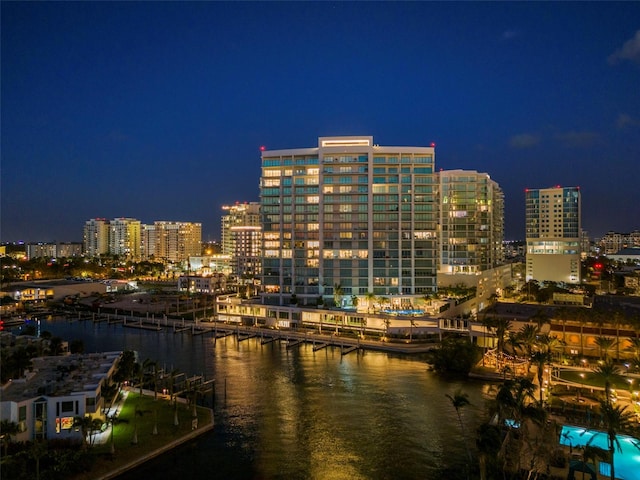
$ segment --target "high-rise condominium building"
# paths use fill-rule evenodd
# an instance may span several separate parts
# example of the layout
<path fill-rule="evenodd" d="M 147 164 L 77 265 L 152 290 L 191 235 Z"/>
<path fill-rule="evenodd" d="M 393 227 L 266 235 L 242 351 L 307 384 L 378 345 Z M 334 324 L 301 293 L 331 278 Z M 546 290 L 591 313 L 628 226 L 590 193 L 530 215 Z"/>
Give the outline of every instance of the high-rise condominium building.
<path fill-rule="evenodd" d="M 503 263 L 504 257 L 502 244 L 504 236 L 504 199 L 503 192 L 495 181 L 491 180 L 488 174 L 462 170 L 438 171 L 439 184 L 440 232 L 438 237 L 439 263 L 439 274 L 469 274 L 474 275 Z"/>
<path fill-rule="evenodd" d="M 176 263 L 185 262 L 192 256 L 200 256 L 202 253 L 202 223 L 160 221 L 156 221 L 145 237 L 149 245 L 153 245 L 153 250 L 148 250 L 147 254 L 159 261 Z"/>
<path fill-rule="evenodd" d="M 526 264 L 526 280 L 566 282 L 572 284 L 580 283 L 581 227 L 581 195 L 579 187 L 558 187 L 542 189 L 527 189 L 525 193 L 526 201 L 526 239 L 527 243 Z"/>
<path fill-rule="evenodd" d="M 264 301 L 268 303 L 284 303 L 295 293 L 299 303 L 313 303 L 319 296 L 332 297 L 337 286 L 341 298 L 370 293 L 377 295 L 424 295 L 436 291 L 437 253 L 437 206 L 434 170 L 434 147 L 390 147 L 374 145 L 372 136 L 359 137 L 320 137 L 317 147 L 267 151 L 262 151 L 261 210 L 263 230 L 263 275 Z"/>
<path fill-rule="evenodd" d="M 141 255 L 141 221 L 131 218 L 119 218 L 112 220 L 109 224 L 109 254 L 121 256 L 129 259 L 136 260 L 140 259 Z"/>
<path fill-rule="evenodd" d="M 221 234 L 222 238 L 221 245 L 223 255 L 233 256 L 235 251 L 235 242 L 232 227 L 253 227 L 260 226 L 260 203 L 256 202 L 250 202 L 248 203 L 237 203 L 233 205 L 226 205 L 221 208 L 227 213 L 221 217 Z"/>
<path fill-rule="evenodd" d="M 85 256 L 92 257 L 109 253 L 109 221 L 103 218 L 96 218 L 86 221 L 85 224 L 83 234 L 83 249 Z"/>

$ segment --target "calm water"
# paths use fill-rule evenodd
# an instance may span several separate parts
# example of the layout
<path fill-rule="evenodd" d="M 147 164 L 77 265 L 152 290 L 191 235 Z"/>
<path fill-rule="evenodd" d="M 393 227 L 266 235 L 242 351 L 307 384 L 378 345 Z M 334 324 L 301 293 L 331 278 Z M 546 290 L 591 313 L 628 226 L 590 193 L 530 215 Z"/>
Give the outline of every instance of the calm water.
<path fill-rule="evenodd" d="M 422 360 L 375 352 L 351 353 L 342 357 L 338 349 L 328 348 L 314 352 L 310 344 L 288 349 L 276 342 L 262 346 L 258 338 L 238 342 L 234 335 L 214 343 L 210 335 L 193 336 L 188 333 L 150 332 L 101 323 L 54 321 L 42 323 L 41 328 L 69 340 L 82 339 L 87 352 L 129 349 L 138 351 L 141 359 L 152 358 L 169 368 L 177 368 L 188 374 L 202 374 L 216 381 L 214 405 L 216 424 L 214 431 L 121 477 L 122 480 L 145 478 L 218 479 L 443 479 L 464 479 L 465 450 L 456 414 L 445 394 L 463 388 L 473 405 L 464 409 L 464 418 L 471 446 L 475 429 L 482 416 L 487 386 L 483 383 L 447 381 L 428 371 Z"/>

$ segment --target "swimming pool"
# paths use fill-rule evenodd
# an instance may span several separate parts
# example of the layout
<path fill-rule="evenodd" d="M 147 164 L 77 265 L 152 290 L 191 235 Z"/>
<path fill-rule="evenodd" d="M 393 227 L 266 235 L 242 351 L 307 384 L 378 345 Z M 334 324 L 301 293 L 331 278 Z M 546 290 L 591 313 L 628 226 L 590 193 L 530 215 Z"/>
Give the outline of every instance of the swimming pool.
<path fill-rule="evenodd" d="M 625 480 L 638 480 L 640 473 L 640 440 L 626 435 L 617 435 L 621 452 L 616 445 L 614 460 L 616 477 Z M 576 447 L 582 447 L 588 443 L 593 446 L 608 450 L 608 442 L 606 432 L 587 429 L 580 427 L 565 425 L 562 429 L 560 440 L 561 445 Z M 606 475 L 610 472 L 599 472 Z"/>

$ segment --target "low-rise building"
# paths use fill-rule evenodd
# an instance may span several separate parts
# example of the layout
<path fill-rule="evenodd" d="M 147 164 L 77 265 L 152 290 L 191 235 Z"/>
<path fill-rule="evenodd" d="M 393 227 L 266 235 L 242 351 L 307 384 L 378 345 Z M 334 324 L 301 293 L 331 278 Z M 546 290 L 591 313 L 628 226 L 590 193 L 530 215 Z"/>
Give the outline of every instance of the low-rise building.
<path fill-rule="evenodd" d="M 121 352 L 105 352 L 107 353 L 78 354 L 63 356 L 34 357 L 31 371 L 23 378 L 11 380 L 1 387 L 0 420 L 6 420 L 18 424 L 19 433 L 15 437 L 15 441 L 29 441 L 37 438 L 46 439 L 59 439 L 82 440 L 82 432 L 74 426 L 76 417 L 89 416 L 103 418 L 102 409 L 104 401 L 101 395 L 101 387 L 109 383 L 121 356 Z"/>

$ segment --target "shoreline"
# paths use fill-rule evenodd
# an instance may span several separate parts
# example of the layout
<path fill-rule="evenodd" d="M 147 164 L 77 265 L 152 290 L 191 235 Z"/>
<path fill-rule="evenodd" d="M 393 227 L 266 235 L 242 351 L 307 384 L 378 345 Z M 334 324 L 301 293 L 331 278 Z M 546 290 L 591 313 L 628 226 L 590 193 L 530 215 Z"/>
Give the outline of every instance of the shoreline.
<path fill-rule="evenodd" d="M 121 475 L 142 465 L 148 461 L 158 457 L 158 456 L 184 444 L 193 439 L 213 430 L 214 426 L 213 410 L 207 408 L 210 412 L 210 421 L 207 425 L 198 428 L 187 434 L 182 436 L 171 442 L 130 462 L 95 478 L 95 480 L 110 480 L 116 478 Z"/>

